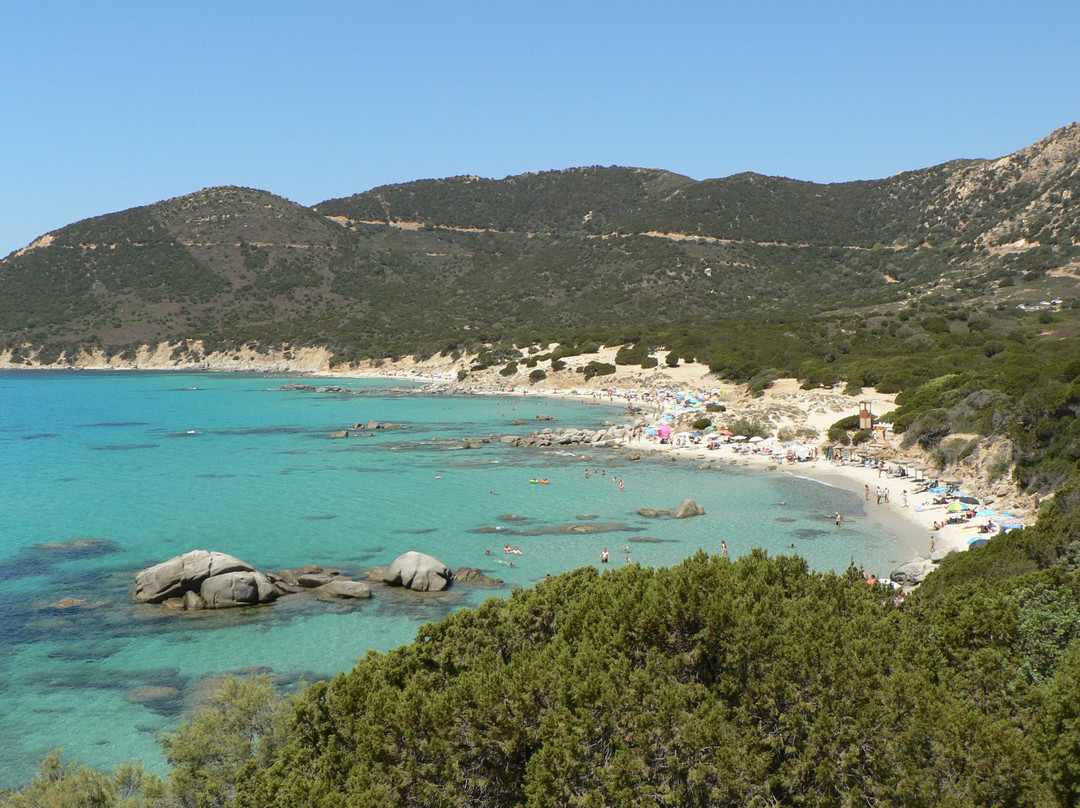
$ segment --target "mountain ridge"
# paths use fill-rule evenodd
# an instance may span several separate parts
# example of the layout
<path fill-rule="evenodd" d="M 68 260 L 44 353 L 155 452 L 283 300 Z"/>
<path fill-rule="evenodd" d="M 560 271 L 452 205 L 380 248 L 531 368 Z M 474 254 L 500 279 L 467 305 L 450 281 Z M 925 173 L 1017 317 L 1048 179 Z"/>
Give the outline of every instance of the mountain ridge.
<path fill-rule="evenodd" d="M 832 310 L 906 306 L 952 288 L 975 300 L 996 301 L 1005 285 L 1035 281 L 1080 259 L 1080 220 L 1074 202 L 1080 192 L 1080 125 L 1071 124 L 1012 154 L 992 160 L 955 160 L 883 179 L 824 184 L 744 172 L 722 179 L 697 180 L 659 169 L 594 166 L 523 174 L 497 180 L 466 176 L 390 185 L 307 207 L 264 190 L 220 185 L 152 204 L 86 219 L 48 233 L 0 261 L 0 348 L 49 344 L 120 350 L 135 343 L 203 340 L 215 349 L 248 342 L 326 346 L 344 360 L 527 338 L 560 338 L 583 329 L 632 333 L 664 323 L 685 327 L 721 320 L 816 316 Z"/>

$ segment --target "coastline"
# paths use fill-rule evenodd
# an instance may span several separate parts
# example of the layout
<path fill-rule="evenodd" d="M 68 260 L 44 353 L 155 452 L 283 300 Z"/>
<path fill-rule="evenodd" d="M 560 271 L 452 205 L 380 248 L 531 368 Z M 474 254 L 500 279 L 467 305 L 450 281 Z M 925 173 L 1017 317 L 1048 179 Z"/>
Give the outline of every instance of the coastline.
<path fill-rule="evenodd" d="M 675 447 L 638 438 L 624 443 L 625 450 L 666 453 L 679 460 L 736 462 L 747 467 L 799 475 L 864 496 L 867 514 L 885 529 L 911 537 L 925 550 L 919 554 L 938 561 L 951 551 L 965 551 L 983 518 L 968 525 L 951 524 L 934 531 L 934 523 L 945 520 L 944 506 L 934 506 L 934 495 L 910 478 L 892 478 L 870 466 L 824 460 L 825 432 L 837 420 L 857 413 L 864 401 L 877 418 L 893 410 L 895 397 L 865 388 L 857 398 L 832 389 L 801 389 L 796 380 L 779 379 L 761 395 L 751 396 L 744 386 L 716 379 L 703 364 L 685 363 L 672 367 L 662 363 L 652 369 L 614 364 L 616 348 L 602 348 L 595 353 L 566 357 L 566 369 L 532 381 L 527 366 L 506 377 L 495 367 L 475 371 L 472 356 L 435 356 L 424 359 L 408 357 L 331 368 L 332 353 L 322 347 L 261 351 L 249 346 L 230 352 L 202 354 L 200 346 L 161 345 L 143 346 L 127 359 L 83 352 L 69 362 L 65 356 L 50 364 L 12 362 L 11 352 L 0 353 L 0 370 L 49 370 L 246 372 L 321 378 L 398 379 L 467 394 L 584 398 L 634 409 L 639 424 L 653 425 L 663 412 L 675 413 L 686 429 L 694 414 L 676 409 L 664 393 L 708 390 L 725 409 L 718 421 L 729 423 L 742 419 L 759 422 L 775 434 L 783 430 L 800 432 L 819 452 L 817 461 L 792 463 L 768 454 L 736 454 L 731 444 L 712 451 L 699 446 Z M 1035 521 L 1035 499 L 1021 494 L 1005 481 L 985 481 L 959 467 L 940 474 L 941 479 L 955 483 L 985 506 L 1008 512 L 1025 524 Z M 924 469 L 928 480 L 939 476 L 922 456 L 902 449 L 893 436 L 886 433 L 864 452 L 872 458 L 882 458 L 890 470 L 899 465 Z M 616 372 L 587 379 L 578 370 L 591 360 L 613 365 Z M 890 502 L 877 503 L 876 488 L 890 488 Z"/>

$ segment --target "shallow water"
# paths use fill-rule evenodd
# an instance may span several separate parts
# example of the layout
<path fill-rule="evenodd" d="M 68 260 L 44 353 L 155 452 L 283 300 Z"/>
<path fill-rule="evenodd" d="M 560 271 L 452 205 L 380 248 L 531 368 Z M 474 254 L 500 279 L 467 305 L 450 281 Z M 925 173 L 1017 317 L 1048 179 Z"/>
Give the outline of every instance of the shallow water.
<path fill-rule="evenodd" d="M 635 462 L 602 452 L 541 453 L 492 443 L 479 450 L 460 450 L 461 438 L 622 420 L 620 409 L 558 399 L 403 395 L 388 381 L 336 380 L 365 396 L 274 390 L 289 380 L 264 376 L 179 373 L 0 372 L 0 738 L 0 786 L 26 782 L 39 759 L 59 745 L 88 765 L 106 767 L 134 757 L 163 770 L 153 733 L 169 729 L 199 700 L 206 680 L 231 671 L 266 671 L 285 687 L 348 670 L 369 649 L 383 651 L 412 639 L 421 624 L 580 565 L 596 564 L 604 546 L 612 552 L 612 567 L 631 560 L 648 565 L 673 565 L 698 549 L 719 553 L 722 539 L 736 556 L 758 545 L 773 553 L 798 552 L 817 570 L 842 569 L 851 561 L 882 573 L 914 552 L 909 539 L 871 524 L 858 495 L 789 474 L 752 472 L 733 465 L 709 472 L 657 457 Z M 461 586 L 432 597 L 389 591 L 356 606 L 294 598 L 263 609 L 175 615 L 129 601 L 133 572 L 196 547 L 228 552 L 270 572 L 314 562 L 350 573 L 388 562 L 409 548 L 435 555 L 451 567 L 477 566 L 506 582 L 496 590 Z M 637 508 L 672 508 L 688 495 L 706 508 L 706 516 L 685 520 L 641 518 Z M 407 427 L 346 439 L 329 439 L 332 431 L 368 421 L 390 421 Z M 844 512 L 844 528 L 837 532 L 829 514 Z M 502 544 L 519 546 L 522 555 L 506 556 Z M 604 532 L 566 532 L 578 523 Z"/>

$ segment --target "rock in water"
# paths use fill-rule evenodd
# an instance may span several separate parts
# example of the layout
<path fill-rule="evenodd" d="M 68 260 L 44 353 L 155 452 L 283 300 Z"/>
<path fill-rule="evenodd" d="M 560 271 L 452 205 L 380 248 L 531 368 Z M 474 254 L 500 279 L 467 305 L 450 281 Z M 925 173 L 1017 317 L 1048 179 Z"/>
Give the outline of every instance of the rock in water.
<path fill-rule="evenodd" d="M 214 551 L 194 550 L 146 569 L 137 574 L 133 595 L 134 601 L 142 603 L 160 603 L 169 598 L 183 596 L 186 591 L 198 591 L 205 580 L 213 576 L 239 571 L 253 572 L 255 568 L 234 556 Z"/>
<path fill-rule="evenodd" d="M 251 606 L 274 601 L 280 593 L 264 574 L 256 571 L 238 571 L 212 576 L 202 583 L 199 593 L 207 608 L 228 608 L 238 606 Z"/>
<path fill-rule="evenodd" d="M 372 594 L 370 585 L 368 583 L 338 579 L 325 584 L 315 589 L 316 595 L 321 598 L 352 599 L 370 599 Z"/>
<path fill-rule="evenodd" d="M 449 585 L 453 578 L 452 570 L 436 558 L 416 551 L 407 551 L 392 562 L 387 577 L 383 580 L 390 585 L 400 585 L 416 591 L 441 591 Z"/>
<path fill-rule="evenodd" d="M 673 518 L 681 519 L 705 514 L 705 509 L 697 504 L 693 499 L 687 498 L 678 506 L 672 514 Z"/>
<path fill-rule="evenodd" d="M 504 582 L 500 579 L 492 578 L 476 567 L 459 567 L 453 574 L 453 581 L 464 584 L 489 585 L 498 585 Z"/>

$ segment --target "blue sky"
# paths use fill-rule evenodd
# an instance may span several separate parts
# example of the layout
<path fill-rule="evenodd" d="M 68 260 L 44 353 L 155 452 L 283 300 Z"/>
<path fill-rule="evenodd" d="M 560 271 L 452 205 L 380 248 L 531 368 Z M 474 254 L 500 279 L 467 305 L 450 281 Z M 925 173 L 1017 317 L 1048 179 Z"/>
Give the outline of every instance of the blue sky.
<path fill-rule="evenodd" d="M 465 174 L 499 178 L 521 172 L 600 164 L 657 167 L 702 179 L 749 171 L 823 182 L 878 178 L 960 157 L 998 157 L 1023 147 L 1080 117 L 1080 3 L 1071 0 L 1025 2 L 810 2 L 514 2 L 291 2 L 4 0 L 0 11 L 0 257 L 70 222 L 227 183 L 262 188 L 308 205 L 389 183 Z"/>

